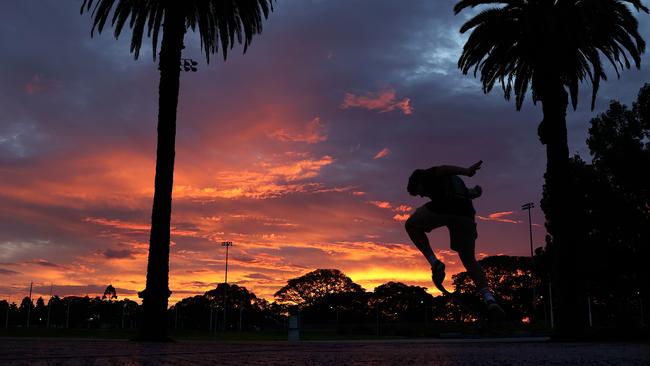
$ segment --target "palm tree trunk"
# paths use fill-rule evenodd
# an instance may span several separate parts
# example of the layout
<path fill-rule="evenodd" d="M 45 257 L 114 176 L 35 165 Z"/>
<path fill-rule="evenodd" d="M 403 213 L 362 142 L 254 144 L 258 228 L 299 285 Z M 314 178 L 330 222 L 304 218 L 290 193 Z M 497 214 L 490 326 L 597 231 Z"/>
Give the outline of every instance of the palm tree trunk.
<path fill-rule="evenodd" d="M 575 209 L 572 203 L 570 187 L 569 160 L 566 121 L 566 111 L 568 104 L 568 94 L 560 82 L 553 85 L 548 85 L 544 88 L 541 96 L 544 116 L 538 131 L 541 142 L 547 146 L 547 170 L 545 176 L 545 187 L 549 199 L 544 202 L 544 209 L 548 230 L 552 237 L 552 280 L 554 288 L 558 289 L 555 336 L 562 338 L 572 338 L 579 337 L 585 329 L 586 323 L 580 305 L 581 282 L 576 267 L 577 263 L 581 260 L 578 250 L 581 244 L 577 242 L 571 226 L 572 213 Z"/>
<path fill-rule="evenodd" d="M 156 158 L 155 188 L 152 213 L 148 264 L 147 268 L 146 287 L 139 295 L 143 300 L 143 321 L 138 340 L 153 341 L 167 341 L 167 313 L 168 299 L 171 293 L 168 286 L 171 212 L 175 148 L 176 118 L 179 92 L 180 62 L 185 30 L 184 18 L 181 12 L 168 8 L 165 14 L 165 18 L 160 56 L 160 72 L 157 153 Z"/>

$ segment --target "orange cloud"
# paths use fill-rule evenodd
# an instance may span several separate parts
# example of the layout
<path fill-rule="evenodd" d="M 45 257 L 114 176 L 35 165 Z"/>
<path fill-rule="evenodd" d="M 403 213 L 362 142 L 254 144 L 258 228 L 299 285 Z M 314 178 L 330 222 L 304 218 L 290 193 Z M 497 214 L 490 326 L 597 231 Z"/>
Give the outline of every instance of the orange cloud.
<path fill-rule="evenodd" d="M 148 232 L 150 229 L 150 225 L 141 223 L 132 223 L 119 220 L 114 220 L 103 218 L 88 217 L 84 221 L 91 223 L 123 230 L 127 230 L 143 232 Z M 180 230 L 173 226 L 171 228 L 171 234 L 175 236 L 193 237 L 197 235 L 197 233 L 193 231 L 189 230 Z"/>
<path fill-rule="evenodd" d="M 477 216 L 480 220 L 485 221 L 491 221 L 507 223 L 518 224 L 523 222 L 521 221 L 504 218 L 505 216 L 509 216 L 513 214 L 515 212 L 511 211 L 506 211 L 504 212 L 498 212 L 490 214 L 487 217 L 478 215 Z"/>
<path fill-rule="evenodd" d="M 393 216 L 393 218 L 394 220 L 400 222 L 404 222 L 408 219 L 410 215 L 406 214 L 397 214 Z"/>
<path fill-rule="evenodd" d="M 384 148 L 376 154 L 373 158 L 374 159 L 380 159 L 385 157 L 389 155 L 390 154 L 390 150 L 388 148 Z"/>
<path fill-rule="evenodd" d="M 393 210 L 396 212 L 410 212 L 412 209 L 412 207 L 407 205 L 400 205 Z"/>
<path fill-rule="evenodd" d="M 284 129 L 280 129 L 270 134 L 269 136 L 280 141 L 287 142 L 304 142 L 308 144 L 315 144 L 321 142 L 326 141 L 328 137 L 324 132 L 324 127 L 321 122 L 319 117 L 315 117 L 312 121 L 308 122 L 304 133 L 291 133 Z"/>
<path fill-rule="evenodd" d="M 319 183 L 301 181 L 317 177 L 322 169 L 336 161 L 330 155 L 315 159 L 294 154 L 289 156 L 285 156 L 283 161 L 263 161 L 256 163 L 253 170 L 224 170 L 214 174 L 212 179 L 213 183 L 208 186 L 198 187 L 194 185 L 193 175 L 206 175 L 206 171 L 199 171 L 193 174 L 181 176 L 177 179 L 178 183 L 174 186 L 174 198 L 203 199 L 213 199 L 220 198 L 231 199 L 244 198 L 263 199 L 274 198 L 293 193 L 320 192 L 327 189 Z M 341 191 L 347 191 L 347 188 L 340 188 Z M 299 160 L 289 160 L 297 157 Z"/>
<path fill-rule="evenodd" d="M 358 96 L 351 93 L 346 93 L 340 108 L 347 109 L 357 107 L 364 108 L 368 110 L 377 110 L 381 113 L 397 110 L 401 110 L 405 115 L 409 115 L 413 113 L 409 98 L 404 98 L 401 100 L 396 100 L 396 91 L 393 89 L 385 89 L 376 93 L 370 92 L 363 96 Z"/>
<path fill-rule="evenodd" d="M 390 203 L 386 201 L 370 201 L 369 203 L 377 207 L 385 209 L 391 209 L 392 207 Z"/>

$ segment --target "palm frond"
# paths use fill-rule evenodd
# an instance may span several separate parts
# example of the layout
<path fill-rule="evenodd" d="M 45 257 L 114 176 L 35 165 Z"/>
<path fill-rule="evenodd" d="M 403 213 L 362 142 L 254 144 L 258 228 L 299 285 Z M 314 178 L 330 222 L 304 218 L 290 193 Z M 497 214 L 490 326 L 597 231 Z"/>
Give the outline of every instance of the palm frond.
<path fill-rule="evenodd" d="M 497 82 L 501 84 L 505 99 L 509 99 L 514 92 L 517 110 L 521 107 L 529 86 L 533 93 L 533 102 L 537 101 L 549 79 L 553 79 L 562 84 L 568 90 L 573 107 L 577 108 L 579 85 L 586 81 L 592 84 L 591 106 L 593 110 L 601 81 L 608 80 L 602 65 L 601 56 L 607 58 L 620 78 L 620 70 L 630 68 L 633 63 L 638 69 L 646 45 L 638 30 L 638 22 L 628 5 L 640 12 L 649 12 L 640 0 L 505 0 L 501 1 L 479 0 L 460 0 L 454 9 L 457 13 L 468 7 L 493 4 L 502 5 L 481 11 L 466 22 L 460 29 L 461 33 L 471 31 L 458 61 L 458 66 L 465 75 L 473 70 L 475 76 L 480 78 L 485 93 L 489 93 Z"/>
<path fill-rule="evenodd" d="M 273 0 L 183 0 L 182 4 L 174 3 L 173 10 L 168 0 L 84 0 L 81 7 L 81 13 L 90 13 L 93 20 L 91 34 L 102 33 L 109 19 L 114 30 L 114 34 L 117 39 L 126 25 L 131 31 L 131 40 L 130 51 L 138 58 L 145 34 L 151 39 L 154 59 L 156 58 L 161 30 L 166 16 L 170 16 L 172 12 L 182 12 L 187 30 L 191 30 L 199 33 L 201 49 L 209 63 L 211 55 L 221 51 L 225 61 L 229 50 L 237 44 L 242 44 L 245 54 L 255 34 L 261 33 L 263 21 L 273 9 Z"/>
<path fill-rule="evenodd" d="M 459 13 L 466 8 L 470 7 L 474 7 L 482 5 L 496 4 L 517 5 L 524 3 L 524 0 L 462 0 L 456 4 L 453 9 L 455 14 Z"/>

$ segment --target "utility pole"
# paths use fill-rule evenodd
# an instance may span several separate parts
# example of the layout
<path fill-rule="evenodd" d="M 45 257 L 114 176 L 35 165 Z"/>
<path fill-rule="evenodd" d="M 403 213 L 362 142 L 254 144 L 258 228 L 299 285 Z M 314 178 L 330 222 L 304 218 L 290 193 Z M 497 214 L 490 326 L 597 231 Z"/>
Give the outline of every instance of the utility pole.
<path fill-rule="evenodd" d="M 533 207 L 534 209 L 534 203 L 530 202 L 523 205 L 521 206 L 522 210 L 526 210 L 528 211 L 529 223 L 529 230 L 530 246 L 531 260 L 534 256 L 533 249 L 532 227 L 531 210 Z"/>
<path fill-rule="evenodd" d="M 66 302 L 66 329 L 70 328 L 69 327 L 69 323 L 70 309 L 70 299 L 68 298 Z"/>
<path fill-rule="evenodd" d="M 376 302 L 376 334 L 378 338 L 380 335 L 380 315 L 379 306 L 379 302 Z"/>
<path fill-rule="evenodd" d="M 637 291 L 637 295 L 639 298 L 639 302 L 641 321 L 641 325 L 642 327 L 645 326 L 645 321 L 644 317 L 643 304 L 641 293 L 640 291 Z"/>
<path fill-rule="evenodd" d="M 224 308 L 224 319 L 223 328 L 225 332 L 227 329 L 227 301 L 228 291 L 227 293 L 228 285 L 227 279 L 228 269 L 228 258 L 229 248 L 234 244 L 230 241 L 225 241 L 221 243 L 221 245 L 226 248 L 225 272 L 224 287 L 224 302 L 223 300 Z"/>
<path fill-rule="evenodd" d="M 242 301 L 240 301 L 239 306 L 239 332 L 243 331 L 242 330 L 242 321 L 243 309 L 243 305 Z"/>
<path fill-rule="evenodd" d="M 49 330 L 50 324 L 50 319 L 52 304 L 52 297 L 53 283 L 51 283 L 50 294 L 50 298 L 48 302 L 48 308 L 46 328 L 48 328 Z"/>
<path fill-rule="evenodd" d="M 11 296 L 9 296 L 8 299 L 7 304 L 7 308 L 5 320 L 5 328 L 8 329 L 9 319 L 9 314 L 11 302 Z"/>
<path fill-rule="evenodd" d="M 521 210 L 528 210 L 529 226 L 529 236 L 530 244 L 531 266 L 531 274 L 534 262 L 533 242 L 532 231 L 532 226 L 531 209 L 535 207 L 533 202 L 529 202 L 521 206 Z M 536 290 L 534 285 L 532 291 L 532 311 L 530 315 L 530 320 L 532 324 L 535 313 L 536 295 Z"/>
<path fill-rule="evenodd" d="M 121 328 L 124 329 L 125 325 L 125 315 L 126 301 L 124 301 L 122 307 L 122 315 L 121 324 Z"/>
<path fill-rule="evenodd" d="M 30 319 L 32 302 L 32 298 L 33 282 L 30 282 L 29 300 L 27 316 L 27 322 L 26 327 L 29 328 L 30 326 Z"/>
<path fill-rule="evenodd" d="M 210 314 L 209 323 L 209 331 L 212 331 L 213 329 L 213 322 L 213 308 L 212 304 L 209 304 L 209 310 Z"/>

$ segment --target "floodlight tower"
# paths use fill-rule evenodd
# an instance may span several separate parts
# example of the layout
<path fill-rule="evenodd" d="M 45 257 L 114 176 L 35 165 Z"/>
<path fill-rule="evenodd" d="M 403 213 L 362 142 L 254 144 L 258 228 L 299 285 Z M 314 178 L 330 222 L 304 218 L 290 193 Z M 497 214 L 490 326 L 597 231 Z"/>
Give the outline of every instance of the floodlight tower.
<path fill-rule="evenodd" d="M 234 244 L 230 241 L 225 241 L 221 243 L 221 245 L 226 248 L 225 272 L 224 287 L 224 324 L 223 322 L 224 331 L 228 329 L 226 324 L 227 320 L 227 292 L 228 286 L 227 282 L 228 264 L 228 260 L 229 248 Z"/>
<path fill-rule="evenodd" d="M 534 203 L 530 202 L 523 205 L 521 206 L 522 210 L 526 210 L 528 211 L 529 223 L 529 230 L 530 246 L 531 258 L 533 258 L 533 247 L 532 230 L 531 209 L 534 208 Z"/>

